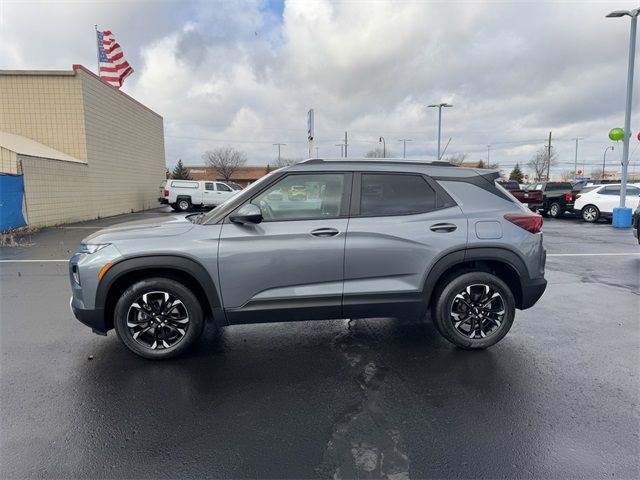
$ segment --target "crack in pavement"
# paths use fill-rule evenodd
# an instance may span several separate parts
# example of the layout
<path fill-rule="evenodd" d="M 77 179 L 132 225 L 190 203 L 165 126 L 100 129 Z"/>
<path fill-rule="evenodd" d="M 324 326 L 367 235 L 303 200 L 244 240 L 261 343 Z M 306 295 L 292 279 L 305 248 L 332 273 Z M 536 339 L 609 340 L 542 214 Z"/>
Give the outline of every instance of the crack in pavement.
<path fill-rule="evenodd" d="M 388 372 L 388 368 L 378 363 L 375 353 L 370 347 L 375 344 L 369 336 L 366 341 L 360 341 L 364 334 L 358 332 L 353 320 L 347 320 L 347 332 L 340 332 L 331 343 L 331 347 L 342 352 L 347 362 L 352 375 L 361 389 L 361 396 L 358 402 L 347 410 L 334 425 L 333 431 L 324 454 L 322 463 L 318 470 L 322 475 L 335 479 L 352 478 L 406 480 L 410 478 L 410 463 L 399 429 L 391 424 L 379 402 L 379 390 Z"/>

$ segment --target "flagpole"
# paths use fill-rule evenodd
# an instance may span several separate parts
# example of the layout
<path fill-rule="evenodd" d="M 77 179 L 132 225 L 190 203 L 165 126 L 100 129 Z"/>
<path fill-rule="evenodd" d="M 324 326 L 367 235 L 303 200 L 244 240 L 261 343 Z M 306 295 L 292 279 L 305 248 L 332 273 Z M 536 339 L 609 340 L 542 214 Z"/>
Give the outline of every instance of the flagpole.
<path fill-rule="evenodd" d="M 100 76 L 100 56 L 98 42 L 98 33 L 97 24 L 94 25 L 96 37 L 97 65 L 97 74 L 99 78 Z"/>

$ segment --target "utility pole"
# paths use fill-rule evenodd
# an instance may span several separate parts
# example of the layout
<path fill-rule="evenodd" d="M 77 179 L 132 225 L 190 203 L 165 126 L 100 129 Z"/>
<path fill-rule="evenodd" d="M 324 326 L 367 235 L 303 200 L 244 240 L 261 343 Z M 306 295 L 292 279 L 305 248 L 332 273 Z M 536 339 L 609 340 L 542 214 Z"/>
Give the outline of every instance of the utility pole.
<path fill-rule="evenodd" d="M 344 142 L 344 157 L 347 158 L 348 156 L 348 135 L 347 131 L 345 131 Z"/>
<path fill-rule="evenodd" d="M 550 130 L 549 134 L 548 143 L 548 148 L 547 146 L 548 152 L 548 159 L 546 181 L 550 181 L 550 174 L 551 154 L 551 141 L 552 133 Z"/>
<path fill-rule="evenodd" d="M 287 144 L 283 143 L 274 143 L 273 146 L 277 146 L 278 148 L 278 163 L 280 166 L 281 156 L 281 146 L 285 146 Z"/>
<path fill-rule="evenodd" d="M 438 104 L 434 104 L 428 105 L 429 108 L 433 108 L 438 107 L 438 135 L 437 160 L 441 160 L 441 127 L 442 107 L 453 107 L 453 105 L 446 103 L 442 103 Z"/>
<path fill-rule="evenodd" d="M 406 142 L 409 142 L 413 140 L 411 139 L 400 139 L 397 141 L 402 142 L 403 142 L 403 158 L 406 158 Z"/>
<path fill-rule="evenodd" d="M 575 147 L 574 166 L 574 181 L 576 180 L 577 176 L 577 171 L 578 151 L 578 144 L 579 140 L 584 139 L 581 137 L 577 137 L 573 140 L 575 140 Z M 584 176 L 584 172 L 583 170 L 583 174 Z"/>
<path fill-rule="evenodd" d="M 614 146 L 612 145 L 608 147 L 604 150 L 603 157 L 602 176 L 602 180 L 606 179 L 605 178 L 605 174 L 606 160 L 606 154 L 609 149 L 614 150 Z"/>
<path fill-rule="evenodd" d="M 335 146 L 339 146 L 340 148 L 340 158 L 343 158 L 344 156 L 344 144 L 342 143 L 338 143 L 340 144 L 335 144 Z"/>
<path fill-rule="evenodd" d="M 490 154 L 491 144 L 487 145 L 487 168 L 489 167 L 490 161 Z"/>
<path fill-rule="evenodd" d="M 379 141 L 383 143 L 383 158 L 386 158 L 386 142 L 384 138 L 385 137 L 380 136 Z"/>

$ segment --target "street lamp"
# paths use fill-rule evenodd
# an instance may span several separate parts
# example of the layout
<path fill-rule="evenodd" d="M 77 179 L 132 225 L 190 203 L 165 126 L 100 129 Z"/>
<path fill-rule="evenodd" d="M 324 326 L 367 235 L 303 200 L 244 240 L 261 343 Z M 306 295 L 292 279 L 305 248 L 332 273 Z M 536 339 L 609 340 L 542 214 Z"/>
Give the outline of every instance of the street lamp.
<path fill-rule="evenodd" d="M 605 168 L 606 158 L 606 154 L 609 149 L 614 150 L 614 146 L 612 145 L 611 145 L 604 150 L 603 157 L 602 179 L 603 181 L 605 178 Z"/>
<path fill-rule="evenodd" d="M 453 107 L 453 105 L 446 103 L 441 103 L 439 104 L 431 104 L 426 107 L 433 108 L 438 107 L 438 135 L 437 160 L 441 160 L 440 148 L 441 150 L 441 125 L 442 107 Z"/>
<path fill-rule="evenodd" d="M 403 142 L 403 158 L 406 158 L 406 142 L 409 142 L 413 140 L 411 139 L 400 139 L 399 142 Z"/>
<path fill-rule="evenodd" d="M 618 18 L 626 16 L 631 17 L 630 38 L 628 68 L 626 98 L 625 119 L 623 145 L 622 166 L 622 173 L 619 209 L 613 209 L 612 225 L 615 227 L 627 227 L 631 226 L 631 209 L 625 207 L 627 180 L 628 175 L 630 127 L 633 83 L 637 21 L 638 16 L 640 13 L 640 8 L 630 11 L 620 10 L 609 13 L 606 17 L 611 18 Z"/>
<path fill-rule="evenodd" d="M 384 137 L 380 136 L 379 138 L 379 142 L 383 143 L 383 158 L 386 158 L 386 143 Z"/>

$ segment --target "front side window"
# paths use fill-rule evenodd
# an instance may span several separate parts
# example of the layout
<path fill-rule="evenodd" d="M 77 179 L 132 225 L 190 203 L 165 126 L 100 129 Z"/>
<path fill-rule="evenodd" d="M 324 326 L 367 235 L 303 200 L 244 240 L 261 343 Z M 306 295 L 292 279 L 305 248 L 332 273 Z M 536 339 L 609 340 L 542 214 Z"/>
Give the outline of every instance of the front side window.
<path fill-rule="evenodd" d="M 422 213 L 434 210 L 436 206 L 436 193 L 423 177 L 418 175 L 390 174 L 362 174 L 360 208 L 360 214 L 366 216 L 404 215 Z"/>
<path fill-rule="evenodd" d="M 231 192 L 232 190 L 230 187 L 222 183 L 216 183 L 216 187 L 218 191 L 220 191 Z"/>
<path fill-rule="evenodd" d="M 640 188 L 638 188 L 633 186 L 629 186 L 628 185 L 626 194 L 629 196 L 636 196 L 640 195 Z"/>
<path fill-rule="evenodd" d="M 317 174 L 289 175 L 277 182 L 252 200 L 253 204 L 260 206 L 265 221 L 279 221 L 309 219 L 322 219 L 339 217 L 342 205 L 342 200 L 344 189 L 344 174 L 335 174 Z"/>

